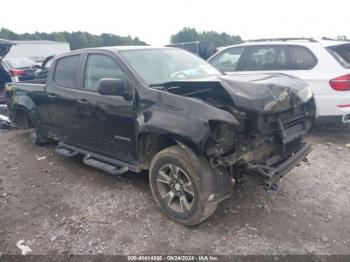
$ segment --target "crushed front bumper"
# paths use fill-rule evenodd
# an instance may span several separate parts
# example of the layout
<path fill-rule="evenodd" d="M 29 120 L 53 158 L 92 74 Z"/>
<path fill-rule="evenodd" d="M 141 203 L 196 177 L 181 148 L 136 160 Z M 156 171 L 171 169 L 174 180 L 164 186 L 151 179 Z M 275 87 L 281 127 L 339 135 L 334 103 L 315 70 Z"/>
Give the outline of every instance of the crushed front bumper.
<path fill-rule="evenodd" d="M 259 175 L 264 177 L 264 186 L 268 188 L 270 188 L 282 177 L 287 173 L 294 167 L 299 163 L 311 152 L 312 148 L 310 144 L 306 143 L 299 149 L 299 150 L 293 153 L 290 157 L 286 159 L 276 167 L 271 167 L 262 165 L 258 165 L 250 166 L 250 168 L 252 168 L 256 170 Z"/>

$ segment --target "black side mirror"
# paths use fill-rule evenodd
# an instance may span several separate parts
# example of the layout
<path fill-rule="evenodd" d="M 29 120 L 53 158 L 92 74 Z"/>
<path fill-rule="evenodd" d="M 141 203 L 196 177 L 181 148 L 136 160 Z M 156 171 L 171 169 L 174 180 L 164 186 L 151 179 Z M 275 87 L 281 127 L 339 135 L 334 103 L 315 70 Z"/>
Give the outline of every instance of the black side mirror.
<path fill-rule="evenodd" d="M 103 94 L 101 95 L 120 96 L 126 97 L 125 96 L 127 93 L 125 89 L 125 83 L 124 81 L 120 79 L 110 78 L 102 78 L 104 79 L 100 79 L 98 83 L 98 93 Z"/>

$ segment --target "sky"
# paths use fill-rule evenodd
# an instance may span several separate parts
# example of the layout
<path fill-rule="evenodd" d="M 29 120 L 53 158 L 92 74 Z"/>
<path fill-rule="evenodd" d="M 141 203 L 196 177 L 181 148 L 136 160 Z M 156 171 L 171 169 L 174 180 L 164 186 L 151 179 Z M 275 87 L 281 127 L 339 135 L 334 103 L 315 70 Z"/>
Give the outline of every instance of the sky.
<path fill-rule="evenodd" d="M 340 35 L 350 36 L 349 16 L 350 0 L 321 0 L 317 1 L 309 0 L 191 0 L 125 0 L 121 1 L 113 0 L 88 0 L 84 1 L 76 0 L 18 0 L 14 1 L 2 0 L 0 6 L 1 13 L 0 18 L 0 26 L 11 30 L 17 33 L 32 33 L 36 31 L 49 33 L 55 31 L 85 31 L 95 34 L 108 33 L 136 36 L 149 44 L 158 46 L 167 44 L 170 40 L 170 36 L 185 27 L 194 27 L 197 31 L 212 30 L 240 36 L 246 40 L 251 39 L 281 37 L 336 37 Z"/>

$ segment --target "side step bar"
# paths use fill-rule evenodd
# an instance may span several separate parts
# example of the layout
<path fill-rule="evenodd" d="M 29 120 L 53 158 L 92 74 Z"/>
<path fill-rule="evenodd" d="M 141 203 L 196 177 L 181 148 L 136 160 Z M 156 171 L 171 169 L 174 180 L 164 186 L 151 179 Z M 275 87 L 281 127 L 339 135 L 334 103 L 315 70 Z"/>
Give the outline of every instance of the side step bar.
<path fill-rule="evenodd" d="M 129 170 L 127 166 L 122 166 L 124 167 L 119 168 L 111 164 L 92 158 L 91 155 L 86 155 L 83 160 L 83 161 L 85 164 L 102 170 L 113 175 L 119 175 L 124 173 L 128 171 Z"/>
<path fill-rule="evenodd" d="M 64 147 L 62 144 L 60 144 L 56 147 L 55 152 L 58 154 L 62 155 L 66 157 L 72 157 L 78 155 L 79 153 L 78 151 L 72 150 L 69 148 Z"/>
<path fill-rule="evenodd" d="M 138 173 L 142 171 L 139 167 L 131 164 L 126 163 L 107 157 L 82 149 L 60 142 L 56 148 L 55 152 L 66 157 L 72 157 L 81 154 L 85 156 L 83 160 L 85 164 L 96 168 L 104 171 L 113 175 L 119 175 L 124 173 L 130 170 L 131 171 Z"/>

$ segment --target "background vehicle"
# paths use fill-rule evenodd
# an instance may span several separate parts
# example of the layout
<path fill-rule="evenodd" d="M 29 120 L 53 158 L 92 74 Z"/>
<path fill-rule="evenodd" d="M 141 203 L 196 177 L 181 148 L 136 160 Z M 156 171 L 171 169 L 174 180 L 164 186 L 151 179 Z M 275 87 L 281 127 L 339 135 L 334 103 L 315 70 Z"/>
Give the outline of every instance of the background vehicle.
<path fill-rule="evenodd" d="M 16 81 L 16 77 L 11 76 L 11 75 L 8 68 L 3 62 L 2 60 L 5 55 L 9 52 L 14 43 L 6 40 L 0 39 L 0 103 L 4 103 L 4 87 L 6 82 L 12 82 Z"/>
<path fill-rule="evenodd" d="M 206 41 L 194 41 L 192 42 L 187 42 L 172 44 L 166 46 L 171 47 L 175 47 L 183 49 L 197 55 L 198 56 L 206 60 L 210 57 L 216 52 L 216 48 L 212 42 Z"/>
<path fill-rule="evenodd" d="M 278 72 L 294 75 L 306 81 L 312 89 L 315 98 L 317 113 L 317 121 L 322 123 L 326 122 L 335 123 L 350 123 L 350 43 L 330 40 L 324 40 L 284 38 L 286 39 L 270 39 L 248 42 L 241 44 L 227 47 L 222 49 L 208 60 L 214 66 L 223 72 L 230 74 L 241 74 L 242 72 L 254 74 L 260 72 Z"/>
<path fill-rule="evenodd" d="M 5 83 L 10 82 L 26 81 L 33 80 L 37 78 L 37 72 L 39 67 L 37 62 L 29 58 L 9 58 L 9 53 L 16 44 L 12 41 L 0 39 L 0 103 L 4 103 L 4 89 Z M 44 67 L 40 69 L 39 74 L 40 77 L 47 77 L 47 69 L 50 64 L 50 60 L 53 56 L 50 57 L 50 59 L 46 59 L 43 64 Z"/>
<path fill-rule="evenodd" d="M 38 66 L 35 61 L 28 58 L 6 58 L 2 60 L 2 61 L 7 70 L 10 74 L 13 77 L 17 77 L 19 82 L 20 81 L 24 81 L 33 80 L 35 79 L 35 73 L 38 67 Z"/>
<path fill-rule="evenodd" d="M 62 54 L 70 51 L 70 47 L 69 43 L 65 42 L 61 42 L 44 40 L 22 40 L 18 41 L 11 41 L 15 44 L 5 58 L 29 58 L 35 61 L 40 64 L 43 62 L 46 57 L 51 56 Z"/>
<path fill-rule="evenodd" d="M 186 225 L 195 225 L 205 220 L 214 212 L 219 202 L 229 197 L 232 191 L 232 179 L 238 180 L 255 175 L 265 186 L 269 187 L 296 165 L 310 152 L 310 146 L 302 141 L 314 118 L 314 106 L 311 91 L 305 82 L 295 78 L 279 74 L 225 76 L 197 56 L 176 48 L 143 47 L 114 47 L 80 50 L 55 57 L 50 68 L 46 81 L 7 84 L 6 90 L 10 119 L 20 127 L 36 129 L 32 134 L 33 143 L 40 145 L 51 139 L 60 141 L 56 149 L 57 153 L 70 157 L 79 154 L 84 154 L 84 163 L 115 175 L 128 171 L 139 172 L 149 170 L 150 186 L 154 197 L 163 212 L 173 220 Z"/>

